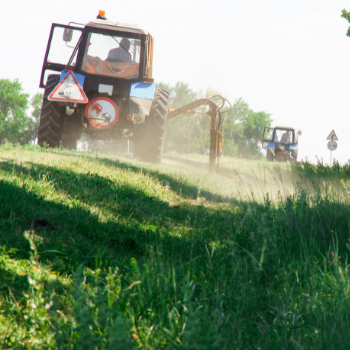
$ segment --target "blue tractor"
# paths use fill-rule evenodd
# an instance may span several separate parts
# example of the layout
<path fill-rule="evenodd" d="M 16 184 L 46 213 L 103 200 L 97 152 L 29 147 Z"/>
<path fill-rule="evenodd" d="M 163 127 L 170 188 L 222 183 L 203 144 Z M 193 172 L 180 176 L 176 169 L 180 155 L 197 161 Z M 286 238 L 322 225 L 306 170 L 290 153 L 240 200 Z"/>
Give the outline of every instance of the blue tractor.
<path fill-rule="evenodd" d="M 40 87 L 45 89 L 41 113 L 38 136 L 39 145 L 50 147 L 62 147 L 76 150 L 77 141 L 83 132 L 89 135 L 92 139 L 107 140 L 126 138 L 133 140 L 134 155 L 144 161 L 153 162 L 161 162 L 168 112 L 168 92 L 157 88 L 152 77 L 153 63 L 153 39 L 149 32 L 138 26 L 107 20 L 104 11 L 100 11 L 98 17 L 85 25 L 71 22 L 67 25 L 59 24 L 52 24 L 41 75 Z"/>
<path fill-rule="evenodd" d="M 297 161 L 298 153 L 298 138 L 301 134 L 301 130 L 296 130 L 291 127 L 277 126 L 273 128 L 271 127 L 265 127 L 262 142 L 262 147 L 266 149 L 266 158 L 269 162 L 275 160 L 279 162 L 290 162 L 292 163 Z"/>

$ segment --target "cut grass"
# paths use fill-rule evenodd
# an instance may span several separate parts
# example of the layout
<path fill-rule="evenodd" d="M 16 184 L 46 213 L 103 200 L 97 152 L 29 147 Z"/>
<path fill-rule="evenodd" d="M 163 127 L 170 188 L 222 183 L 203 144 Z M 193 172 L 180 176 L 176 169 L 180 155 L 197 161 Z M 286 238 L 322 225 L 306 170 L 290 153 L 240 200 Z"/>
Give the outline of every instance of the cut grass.
<path fill-rule="evenodd" d="M 7 146 L 1 146 L 0 151 L 0 275 L 2 282 L 0 292 L 0 343 L 2 348 L 119 349 L 336 349 L 347 348 L 350 341 L 349 325 L 350 281 L 348 268 L 349 226 L 349 206 L 346 193 L 328 191 L 326 197 L 315 190 L 312 198 L 300 185 L 294 193 L 287 192 L 279 179 L 293 181 L 293 172 L 288 165 L 265 164 L 226 158 L 221 167 L 247 177 L 245 182 L 222 178 L 207 172 L 205 158 L 200 156 L 166 156 L 163 165 L 150 165 L 132 160 L 126 155 L 111 156 Z M 33 228 L 35 219 L 45 219 L 55 227 Z M 265 192 L 268 187 L 277 188 L 272 198 Z M 298 180 L 307 173 L 302 166 L 298 170 Z M 167 180 L 171 188 L 164 187 Z"/>

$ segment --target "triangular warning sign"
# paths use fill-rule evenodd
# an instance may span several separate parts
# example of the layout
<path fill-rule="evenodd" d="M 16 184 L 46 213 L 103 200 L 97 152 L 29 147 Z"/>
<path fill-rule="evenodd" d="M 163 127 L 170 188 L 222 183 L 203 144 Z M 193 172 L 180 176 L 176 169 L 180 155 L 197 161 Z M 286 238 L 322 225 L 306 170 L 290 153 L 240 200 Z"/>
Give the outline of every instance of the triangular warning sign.
<path fill-rule="evenodd" d="M 334 130 L 332 130 L 332 131 L 327 138 L 327 140 L 338 141 L 338 139 L 336 135 Z"/>
<path fill-rule="evenodd" d="M 67 102 L 88 103 L 88 100 L 83 90 L 73 72 L 69 71 L 62 80 L 55 88 L 49 96 L 47 100 L 54 101 Z"/>

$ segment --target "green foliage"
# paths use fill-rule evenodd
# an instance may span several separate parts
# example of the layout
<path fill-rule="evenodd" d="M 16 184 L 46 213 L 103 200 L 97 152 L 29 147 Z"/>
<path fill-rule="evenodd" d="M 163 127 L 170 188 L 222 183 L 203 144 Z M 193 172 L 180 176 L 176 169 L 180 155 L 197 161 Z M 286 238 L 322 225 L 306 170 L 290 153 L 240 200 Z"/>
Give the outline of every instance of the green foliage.
<path fill-rule="evenodd" d="M 42 93 L 37 93 L 37 94 L 33 96 L 30 102 L 30 106 L 32 107 L 31 117 L 28 117 L 27 122 L 27 126 L 22 139 L 22 144 L 26 144 L 35 141 L 38 135 L 38 131 L 39 127 L 41 110 L 43 95 Z"/>
<path fill-rule="evenodd" d="M 224 127 L 224 136 L 223 149 L 225 155 L 234 156 L 240 156 L 246 158 L 261 158 L 261 140 L 263 132 L 265 126 L 270 126 L 272 121 L 268 112 L 255 112 L 250 109 L 247 103 L 240 99 L 236 100 L 232 107 L 224 112 L 222 116 L 223 120 L 227 117 Z M 165 151 L 175 151 L 179 153 L 203 153 L 205 149 L 209 148 L 210 142 L 210 118 L 200 113 L 205 110 L 205 107 L 197 109 L 198 113 L 191 115 L 184 115 L 171 119 L 168 123 L 167 134 L 165 140 Z M 208 89 L 205 91 L 200 91 L 196 94 L 186 83 L 179 82 L 173 87 L 163 83 L 158 84 L 158 86 L 170 92 L 170 98 L 169 103 L 171 108 L 176 108 L 187 104 L 199 98 L 209 98 L 215 95 L 223 95 L 218 91 Z"/>
<path fill-rule="evenodd" d="M 232 180 L 208 175 L 201 169 L 198 177 L 186 162 L 187 173 L 180 172 L 180 161 L 173 166 L 148 165 L 123 158 L 106 158 L 59 151 L 6 145 L 0 147 L 1 162 L 0 169 L 0 345 L 4 349 L 241 349 L 346 349 L 350 341 L 348 326 L 350 321 L 349 224 L 349 192 L 340 185 L 349 174 L 349 165 L 328 169 L 320 164 L 315 167 L 307 164 L 295 165 L 294 171 L 302 178 L 321 179 L 320 184 L 333 177 L 333 187 L 320 188 L 311 195 L 308 189 L 299 184 L 294 193 L 271 200 L 270 193 L 264 193 L 264 201 L 216 193 L 204 180 L 207 175 L 211 182 L 232 187 Z M 34 227 L 33 219 L 44 218 L 55 227 Z M 163 187 L 166 180 L 170 182 L 170 189 Z"/>
<path fill-rule="evenodd" d="M 244 126 L 243 130 L 244 140 L 240 144 L 240 152 L 244 157 L 249 158 L 261 159 L 261 141 L 264 129 L 267 126 L 271 126 L 272 121 L 269 114 L 263 111 L 261 112 L 254 112 L 251 109 L 247 118 L 244 122 Z"/>
<path fill-rule="evenodd" d="M 131 331 L 131 322 L 127 322 L 126 315 L 127 304 L 130 300 L 130 293 L 128 289 L 124 290 L 122 288 L 121 276 L 118 273 L 118 268 L 113 271 L 110 267 L 108 273 L 104 273 L 100 268 L 93 272 L 80 266 L 74 276 L 71 292 L 73 297 L 73 313 L 75 322 L 71 321 L 65 324 L 57 322 L 57 328 L 53 327 L 56 337 L 57 345 L 59 349 L 71 349 L 72 347 L 78 349 L 94 349 L 98 348 L 107 349 L 134 349 L 133 340 L 128 336 Z"/>
<path fill-rule="evenodd" d="M 244 123 L 247 119 L 250 112 L 249 105 L 240 98 L 234 102 L 231 109 L 228 110 L 226 114 L 227 115 L 227 119 L 224 125 L 224 155 L 228 150 L 228 155 L 232 156 L 236 156 L 241 155 L 242 145 L 244 145 Z"/>
<path fill-rule="evenodd" d="M 4 142 L 25 144 L 33 142 L 37 136 L 40 118 L 40 114 L 43 95 L 41 93 L 37 93 L 30 101 L 30 105 L 33 109 L 31 117 L 27 116 L 26 112 L 28 105 L 28 94 L 23 93 L 22 87 L 18 80 L 11 81 L 7 79 L 0 79 L 0 143 Z"/>
<path fill-rule="evenodd" d="M 2 143 L 6 140 L 12 143 L 18 143 L 22 142 L 22 138 L 27 124 L 27 120 L 26 111 L 28 103 L 28 95 L 23 93 L 22 87 L 18 80 L 11 81 L 7 79 L 0 79 L 0 143 Z"/>
<path fill-rule="evenodd" d="M 345 19 L 350 23 L 350 12 L 347 12 L 344 8 L 342 11 L 341 17 Z M 350 37 L 350 26 L 347 31 L 347 34 L 346 35 Z"/>
<path fill-rule="evenodd" d="M 200 131 L 197 127 L 197 118 L 192 115 L 180 115 L 168 122 L 167 133 L 165 139 L 165 143 L 164 147 L 165 151 L 170 151 L 175 150 L 181 153 L 187 153 L 196 151 L 201 153 L 201 146 L 199 142 L 199 137 Z M 196 100 L 197 94 L 189 88 L 188 84 L 183 82 L 177 82 L 174 87 L 163 83 L 158 84 L 159 87 L 169 91 L 169 106 L 172 108 L 177 108 Z"/>
<path fill-rule="evenodd" d="M 324 166 L 319 159 L 316 165 L 305 162 L 301 163 L 297 163 L 293 164 L 293 171 L 298 174 L 301 179 L 310 183 L 312 187 L 319 188 L 325 187 L 326 193 L 331 188 L 336 188 L 337 190 L 341 190 L 341 193 L 346 195 L 350 194 L 350 162 L 346 163 L 342 167 L 335 159 L 332 166 Z"/>
<path fill-rule="evenodd" d="M 261 143 L 264 127 L 271 125 L 272 121 L 269 114 L 265 112 L 255 112 L 249 108 L 248 104 L 241 99 L 236 100 L 232 107 L 227 113 L 228 117 L 224 129 L 224 135 L 225 139 L 232 140 L 237 147 L 237 153 L 244 158 L 261 159 Z"/>
<path fill-rule="evenodd" d="M 238 155 L 238 146 L 233 139 L 225 138 L 224 138 L 223 142 L 223 146 L 224 154 L 228 156 L 232 156 L 237 157 Z"/>

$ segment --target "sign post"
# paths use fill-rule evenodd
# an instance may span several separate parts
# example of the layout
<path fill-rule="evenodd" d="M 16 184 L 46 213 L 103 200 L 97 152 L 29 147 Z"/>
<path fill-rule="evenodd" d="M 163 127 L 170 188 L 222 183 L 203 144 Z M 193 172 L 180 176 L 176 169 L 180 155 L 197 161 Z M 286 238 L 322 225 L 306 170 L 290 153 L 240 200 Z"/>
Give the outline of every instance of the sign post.
<path fill-rule="evenodd" d="M 334 141 L 338 141 L 338 139 L 333 129 L 332 131 L 327 138 L 327 140 L 330 140 L 327 145 L 328 149 L 331 151 L 330 162 L 330 166 L 332 166 L 332 152 L 337 149 L 337 143 Z"/>

